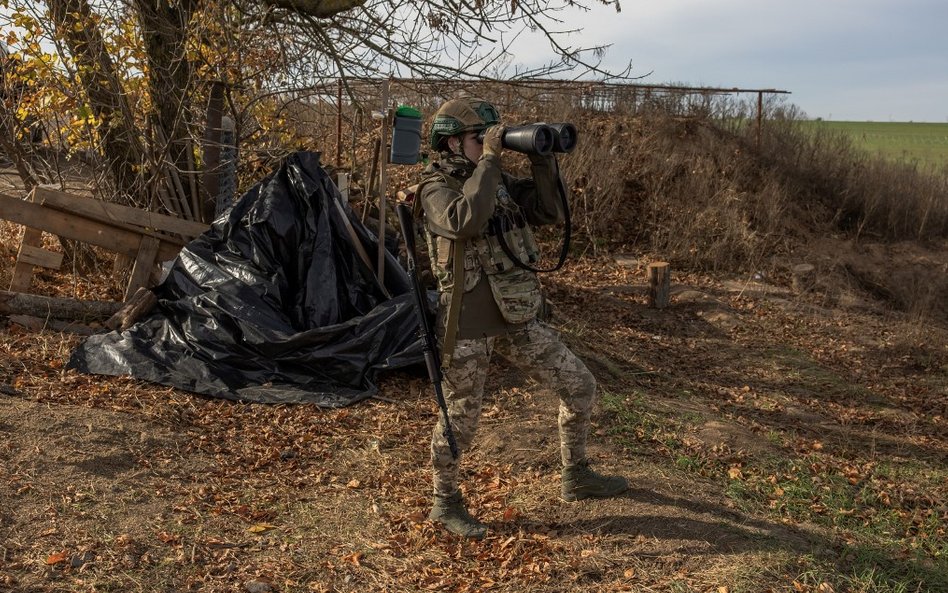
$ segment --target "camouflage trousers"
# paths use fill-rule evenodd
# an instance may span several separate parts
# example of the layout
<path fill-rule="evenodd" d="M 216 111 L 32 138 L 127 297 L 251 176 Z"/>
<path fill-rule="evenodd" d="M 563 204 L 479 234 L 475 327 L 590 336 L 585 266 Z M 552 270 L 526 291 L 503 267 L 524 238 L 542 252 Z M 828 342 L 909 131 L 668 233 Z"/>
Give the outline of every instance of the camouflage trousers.
<path fill-rule="evenodd" d="M 462 455 L 472 444 L 481 412 L 485 381 L 492 353 L 496 351 L 532 378 L 555 391 L 560 399 L 558 422 L 563 466 L 574 464 L 584 459 L 590 418 L 596 390 L 596 379 L 581 360 L 564 345 L 555 331 L 541 322 L 533 321 L 520 331 L 494 337 L 457 341 L 451 366 L 444 372 L 443 388 L 453 432 Z M 443 420 L 440 416 L 433 432 L 431 447 L 435 495 L 448 496 L 457 491 L 460 459 L 453 459 L 444 433 Z"/>

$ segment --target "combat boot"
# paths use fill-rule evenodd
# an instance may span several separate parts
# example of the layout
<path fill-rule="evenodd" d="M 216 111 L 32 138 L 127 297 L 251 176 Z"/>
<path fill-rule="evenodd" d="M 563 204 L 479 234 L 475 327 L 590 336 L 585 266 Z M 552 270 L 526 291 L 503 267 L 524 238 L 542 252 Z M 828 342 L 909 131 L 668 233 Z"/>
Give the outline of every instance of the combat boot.
<path fill-rule="evenodd" d="M 606 476 L 593 471 L 589 466 L 588 460 L 584 460 L 574 465 L 564 467 L 562 471 L 562 498 L 567 501 L 576 501 L 588 498 L 607 498 L 616 496 L 628 490 L 629 486 L 628 481 L 622 476 Z"/>
<path fill-rule="evenodd" d="M 460 536 L 481 539 L 485 536 L 488 527 L 469 514 L 464 505 L 460 491 L 456 491 L 453 495 L 446 497 L 435 495 L 432 509 L 429 515 L 430 520 L 442 524 L 447 530 Z"/>

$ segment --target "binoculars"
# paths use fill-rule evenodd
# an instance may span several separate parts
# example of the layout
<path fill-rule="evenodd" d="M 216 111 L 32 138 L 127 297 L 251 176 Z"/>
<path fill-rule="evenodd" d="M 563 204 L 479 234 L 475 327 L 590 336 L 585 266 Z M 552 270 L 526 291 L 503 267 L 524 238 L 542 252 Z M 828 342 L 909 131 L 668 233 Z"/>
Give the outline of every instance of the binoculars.
<path fill-rule="evenodd" d="M 529 125 L 507 127 L 502 137 L 502 146 L 507 149 L 513 150 L 518 152 L 545 155 L 552 153 L 569 153 L 575 148 L 577 140 L 577 132 L 575 126 L 569 123 L 534 123 Z M 479 132 L 478 141 L 482 142 L 487 130 Z"/>

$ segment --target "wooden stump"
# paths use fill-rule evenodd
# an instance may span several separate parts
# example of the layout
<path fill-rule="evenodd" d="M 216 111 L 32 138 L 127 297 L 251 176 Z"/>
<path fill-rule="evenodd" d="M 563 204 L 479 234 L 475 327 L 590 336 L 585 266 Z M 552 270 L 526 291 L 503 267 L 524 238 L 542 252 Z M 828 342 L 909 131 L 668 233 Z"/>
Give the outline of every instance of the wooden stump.
<path fill-rule="evenodd" d="M 105 323 L 106 327 L 115 331 L 123 331 L 129 328 L 137 321 L 153 310 L 157 303 L 157 297 L 152 291 L 141 286 L 130 299 L 110 318 Z"/>
<path fill-rule="evenodd" d="M 809 291 L 814 287 L 816 278 L 816 270 L 814 265 L 810 264 L 799 264 L 791 268 L 792 278 L 792 287 L 794 291 L 800 293 Z"/>
<path fill-rule="evenodd" d="M 655 308 L 661 309 L 667 307 L 670 301 L 670 265 L 666 262 L 653 262 L 647 266 L 649 282 L 648 295 L 648 307 Z"/>

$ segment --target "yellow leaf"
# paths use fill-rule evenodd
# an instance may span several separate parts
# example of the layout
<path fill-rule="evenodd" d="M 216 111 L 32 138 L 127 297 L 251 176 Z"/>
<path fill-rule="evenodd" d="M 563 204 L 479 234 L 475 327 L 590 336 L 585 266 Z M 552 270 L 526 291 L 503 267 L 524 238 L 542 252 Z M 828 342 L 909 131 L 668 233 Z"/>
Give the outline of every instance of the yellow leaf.
<path fill-rule="evenodd" d="M 728 471 L 728 475 L 730 479 L 737 480 L 743 477 L 740 467 L 731 467 Z"/>
<path fill-rule="evenodd" d="M 729 593 L 729 588 L 726 586 L 720 586 L 717 588 L 717 592 L 720 593 Z"/>
<path fill-rule="evenodd" d="M 251 526 L 246 530 L 252 533 L 263 533 L 270 530 L 275 528 L 276 526 L 272 524 L 268 523 L 259 523 Z"/>
<path fill-rule="evenodd" d="M 351 489 L 355 489 L 360 487 L 361 483 L 359 479 L 354 479 L 347 483 L 347 487 Z"/>

